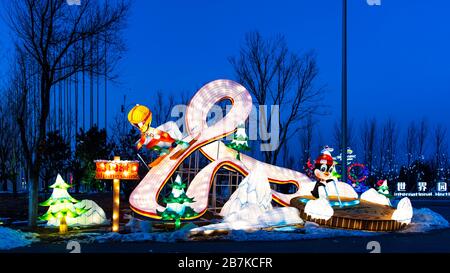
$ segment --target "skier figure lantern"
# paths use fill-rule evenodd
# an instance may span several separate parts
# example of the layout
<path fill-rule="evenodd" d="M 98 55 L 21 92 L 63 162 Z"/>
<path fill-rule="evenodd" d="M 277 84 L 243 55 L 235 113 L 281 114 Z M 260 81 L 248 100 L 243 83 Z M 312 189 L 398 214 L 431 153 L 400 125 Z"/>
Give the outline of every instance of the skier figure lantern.
<path fill-rule="evenodd" d="M 153 128 L 149 125 L 151 125 L 152 117 L 152 113 L 148 107 L 138 104 L 130 110 L 128 114 L 128 118 L 129 122 L 141 132 L 141 137 L 136 143 L 136 147 L 139 151 L 143 146 L 158 153 L 159 157 L 153 162 L 148 166 L 152 167 L 160 163 L 170 152 L 174 148 L 178 145 L 181 145 L 183 149 L 186 149 L 190 144 L 175 138 L 168 133 L 158 129 L 159 128 Z"/>

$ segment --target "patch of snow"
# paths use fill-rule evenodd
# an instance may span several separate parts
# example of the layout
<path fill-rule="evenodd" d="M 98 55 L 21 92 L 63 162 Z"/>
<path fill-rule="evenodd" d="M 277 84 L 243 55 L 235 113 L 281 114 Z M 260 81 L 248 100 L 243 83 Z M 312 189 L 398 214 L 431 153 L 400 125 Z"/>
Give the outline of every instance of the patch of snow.
<path fill-rule="evenodd" d="M 142 232 L 147 233 L 152 232 L 152 225 L 151 221 L 141 220 L 134 217 L 130 215 L 128 215 L 129 219 L 128 223 L 125 226 L 128 230 L 134 233 L 138 232 Z"/>
<path fill-rule="evenodd" d="M 299 216 L 299 212 L 296 208 L 292 207 L 281 207 L 270 210 L 259 216 L 256 222 L 252 222 L 243 220 L 227 221 L 220 223 L 208 225 L 196 228 L 191 230 L 192 233 L 201 233 L 208 234 L 214 231 L 244 230 L 248 231 L 252 231 L 270 227 L 283 226 L 288 225 L 303 224 L 304 222 Z"/>
<path fill-rule="evenodd" d="M 281 207 L 268 211 L 262 215 L 258 219 L 259 225 L 263 227 L 278 226 L 298 224 L 302 224 L 305 222 L 299 217 L 299 212 L 296 208 L 292 207 Z"/>
<path fill-rule="evenodd" d="M 377 192 L 375 189 L 372 188 L 361 194 L 360 200 L 366 201 L 372 203 L 388 206 L 391 206 L 390 200 L 385 196 Z"/>
<path fill-rule="evenodd" d="M 40 241 L 37 238 L 38 235 L 33 233 L 24 232 L 4 227 L 0 227 L 0 250 L 6 250 L 14 248 L 27 246 L 34 242 Z"/>
<path fill-rule="evenodd" d="M 449 222 L 439 214 L 427 208 L 423 208 L 419 209 L 414 209 L 412 220 L 408 227 L 400 232 L 405 233 L 416 233 L 427 232 L 432 230 L 448 228 L 450 227 Z"/>
<path fill-rule="evenodd" d="M 136 233 L 122 234 L 111 232 L 94 238 L 94 241 L 99 243 L 116 242 L 127 242 L 146 241 L 169 242 L 183 241 L 188 240 L 188 235 L 190 230 L 197 227 L 195 224 L 189 223 L 178 230 L 171 232 L 164 232 L 146 233 L 140 232 Z"/>
<path fill-rule="evenodd" d="M 322 227 L 315 223 L 311 222 L 306 222 L 303 229 L 296 229 L 293 227 L 283 227 L 275 229 L 272 231 L 258 230 L 254 230 L 250 232 L 245 230 L 231 230 L 229 234 L 221 237 L 222 240 L 242 241 L 266 241 L 297 240 L 322 239 L 340 237 L 364 237 L 375 236 L 388 233 L 382 232 L 375 232 L 338 229 Z M 108 233 L 95 238 L 95 242 L 114 242 L 153 241 L 166 242 L 185 241 L 189 240 L 187 236 L 190 231 L 196 228 L 194 224 L 190 224 L 175 232 L 121 234 L 115 233 Z M 407 229 L 398 232 L 401 233 L 410 233 L 427 232 L 438 229 L 449 228 L 449 223 L 439 214 L 427 208 L 414 209 L 414 216 L 410 225 Z M 228 227 L 228 223 L 217 223 L 209 226 L 218 230 L 223 230 Z M 305 231 L 301 233 L 295 231 Z"/>

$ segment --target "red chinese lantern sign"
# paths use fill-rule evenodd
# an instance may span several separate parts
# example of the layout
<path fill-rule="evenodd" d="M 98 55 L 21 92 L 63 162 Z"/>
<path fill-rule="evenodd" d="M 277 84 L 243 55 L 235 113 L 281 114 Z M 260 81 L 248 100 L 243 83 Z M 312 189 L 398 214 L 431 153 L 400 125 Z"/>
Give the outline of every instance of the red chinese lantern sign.
<path fill-rule="evenodd" d="M 122 161 L 124 160 L 116 161 L 117 160 L 112 161 L 100 160 L 95 161 L 96 167 L 96 174 L 95 178 L 101 180 L 117 179 L 124 180 L 138 180 L 139 178 L 138 171 L 139 161 Z"/>

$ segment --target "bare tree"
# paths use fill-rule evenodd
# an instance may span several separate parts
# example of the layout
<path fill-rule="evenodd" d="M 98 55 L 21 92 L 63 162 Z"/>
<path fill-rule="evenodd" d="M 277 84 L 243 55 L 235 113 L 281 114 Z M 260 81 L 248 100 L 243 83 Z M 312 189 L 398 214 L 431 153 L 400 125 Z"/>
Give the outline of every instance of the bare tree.
<path fill-rule="evenodd" d="M 156 92 L 156 98 L 153 102 L 150 107 L 152 109 L 153 115 L 152 119 L 153 119 L 155 125 L 158 126 L 168 121 L 169 121 L 171 112 L 173 107 L 175 106 L 175 97 L 171 94 L 164 93 L 161 89 Z"/>
<path fill-rule="evenodd" d="M 244 44 L 241 48 L 239 56 L 229 59 L 235 71 L 238 81 L 245 86 L 253 96 L 257 105 L 279 105 L 280 113 L 278 122 L 279 132 L 279 146 L 264 152 L 265 162 L 276 163 L 280 150 L 284 143 L 300 129 L 298 123 L 309 115 L 324 110 L 320 106 L 322 90 L 314 86 L 318 71 L 314 53 L 307 53 L 301 56 L 289 50 L 285 39 L 282 35 L 271 39 L 264 39 L 259 32 L 251 32 L 246 35 Z M 260 123 L 260 132 L 264 123 L 270 128 L 272 115 L 267 116 L 263 108 L 259 116 L 263 119 Z"/>
<path fill-rule="evenodd" d="M 4 105 L 0 105 L 0 183 L 3 191 L 8 191 L 8 183 L 11 179 L 11 175 L 13 170 L 11 169 L 12 165 L 11 163 L 13 152 L 13 148 L 14 142 L 16 138 L 11 137 L 18 134 L 15 131 L 15 126 L 11 123 L 13 122 L 9 113 L 8 107 Z"/>
<path fill-rule="evenodd" d="M 424 154 L 426 147 L 426 143 L 428 135 L 428 123 L 426 119 L 424 118 L 423 118 L 419 125 L 417 138 L 418 144 L 418 150 L 417 150 L 420 161 L 424 159 Z"/>
<path fill-rule="evenodd" d="M 434 146 L 435 148 L 434 163 L 436 179 L 441 179 L 445 171 L 444 168 L 445 164 L 446 166 L 447 156 L 447 149 L 448 149 L 446 141 L 447 135 L 447 131 L 445 127 L 441 124 L 440 124 L 436 126 L 434 133 Z"/>
<path fill-rule="evenodd" d="M 373 175 L 373 166 L 375 158 L 375 150 L 377 125 L 376 121 L 373 117 L 372 119 L 368 120 L 365 121 L 362 126 L 361 131 L 361 141 L 363 148 L 364 157 L 364 161 L 368 169 L 370 174 Z"/>
<path fill-rule="evenodd" d="M 313 136 L 315 125 L 312 115 L 308 115 L 306 123 L 301 130 L 300 137 L 301 153 L 301 166 L 303 166 L 306 164 L 307 160 L 311 158 Z"/>
<path fill-rule="evenodd" d="M 29 147 L 26 134 L 26 120 L 21 116 L 17 117 L 20 130 L 23 150 L 30 173 L 29 202 L 29 226 L 36 227 L 40 168 L 42 163 L 41 154 L 41 148 L 44 144 L 47 128 L 47 121 L 50 110 L 50 93 L 53 87 L 75 74 L 86 70 L 91 71 L 99 67 L 104 67 L 105 58 L 90 60 L 84 56 L 95 49 L 92 42 L 80 50 L 75 50 L 75 46 L 80 43 L 92 40 L 100 36 L 106 36 L 110 43 L 116 46 L 116 53 L 121 51 L 121 40 L 119 35 L 124 25 L 124 21 L 130 5 L 123 1 L 118 1 L 116 5 L 100 6 L 97 1 L 87 0 L 81 1 L 81 6 L 68 6 L 65 1 L 53 0 L 11 0 L 6 9 L 7 22 L 14 33 L 15 44 L 18 52 L 35 62 L 39 85 L 38 90 L 39 105 L 38 121 L 35 125 L 37 146 L 33 148 Z M 29 93 L 22 89 L 22 99 L 26 99 Z M 111 60 L 111 50 L 108 58 Z"/>
<path fill-rule="evenodd" d="M 418 139 L 417 138 L 418 135 L 417 128 L 414 122 L 411 122 L 409 126 L 408 126 L 406 138 L 406 143 L 405 143 L 407 155 L 407 166 L 409 167 L 411 164 L 415 156 L 416 152 Z"/>
<path fill-rule="evenodd" d="M 389 118 L 385 123 L 383 127 L 382 134 L 380 139 L 379 148 L 379 169 L 380 175 L 386 177 L 390 180 L 393 180 L 397 172 L 396 157 L 396 153 L 398 130 L 397 125 L 393 119 Z"/>

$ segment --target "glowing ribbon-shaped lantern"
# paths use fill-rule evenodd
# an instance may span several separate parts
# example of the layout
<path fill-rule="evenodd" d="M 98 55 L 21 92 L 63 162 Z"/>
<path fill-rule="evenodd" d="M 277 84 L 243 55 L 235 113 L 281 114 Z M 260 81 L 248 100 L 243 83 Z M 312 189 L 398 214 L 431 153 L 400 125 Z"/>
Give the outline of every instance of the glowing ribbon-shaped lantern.
<path fill-rule="evenodd" d="M 198 91 L 189 103 L 186 114 L 186 124 L 189 135 L 182 141 L 191 142 L 195 136 L 197 140 L 175 159 L 170 158 L 181 150 L 178 146 L 156 166 L 152 168 L 132 193 L 130 197 L 130 206 L 137 213 L 151 218 L 160 219 L 156 211 L 163 211 L 164 207 L 158 204 L 158 197 L 162 189 L 184 159 L 198 149 L 212 162 L 200 171 L 191 182 L 186 193 L 189 197 L 193 197 L 195 202 L 191 206 L 198 214 L 194 218 L 201 217 L 208 207 L 208 199 L 210 188 L 216 172 L 222 167 L 231 168 L 246 176 L 250 172 L 258 167 L 264 168 L 269 176 L 269 181 L 273 183 L 286 184 L 294 184 L 298 190 L 293 194 L 284 194 L 276 191 L 272 191 L 273 199 L 283 205 L 289 205 L 291 199 L 300 196 L 311 196 L 311 191 L 315 184 L 305 175 L 299 172 L 261 162 L 251 157 L 241 154 L 241 160 L 236 160 L 236 151 L 227 147 L 219 139 L 234 132 L 238 125 L 246 121 L 252 109 L 252 99 L 249 93 L 242 85 L 230 80 L 216 80 L 205 85 Z M 225 117 L 211 126 L 207 125 L 207 117 L 210 110 L 215 104 L 224 100 L 231 101 L 232 107 Z M 343 183 L 338 183 L 340 197 L 345 196 L 354 198 L 354 192 L 350 185 Z M 329 189 L 329 195 L 336 194 L 335 190 Z"/>

